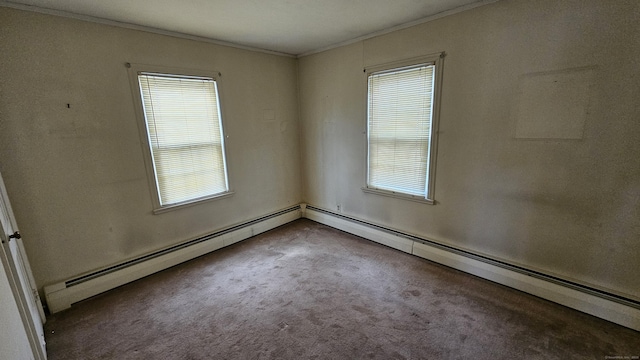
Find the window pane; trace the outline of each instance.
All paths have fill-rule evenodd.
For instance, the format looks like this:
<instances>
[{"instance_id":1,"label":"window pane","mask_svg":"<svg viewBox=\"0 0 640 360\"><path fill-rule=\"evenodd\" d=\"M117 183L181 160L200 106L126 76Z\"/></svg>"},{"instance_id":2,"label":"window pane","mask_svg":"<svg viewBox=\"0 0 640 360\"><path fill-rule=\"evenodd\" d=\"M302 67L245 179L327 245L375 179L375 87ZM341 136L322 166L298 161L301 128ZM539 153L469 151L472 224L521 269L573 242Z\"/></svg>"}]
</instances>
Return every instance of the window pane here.
<instances>
[{"instance_id":1,"label":"window pane","mask_svg":"<svg viewBox=\"0 0 640 360\"><path fill-rule=\"evenodd\" d=\"M216 83L213 79L184 78L154 74L142 74L138 76L143 103L149 140L161 205L173 204L221 193L228 190L222 131Z\"/></svg>"},{"instance_id":2,"label":"window pane","mask_svg":"<svg viewBox=\"0 0 640 360\"><path fill-rule=\"evenodd\" d=\"M431 127L434 65L424 65L416 67L371 74L368 80L368 155L369 167L368 186L376 188L409 194L427 196L428 181L427 176Z\"/></svg>"}]
</instances>

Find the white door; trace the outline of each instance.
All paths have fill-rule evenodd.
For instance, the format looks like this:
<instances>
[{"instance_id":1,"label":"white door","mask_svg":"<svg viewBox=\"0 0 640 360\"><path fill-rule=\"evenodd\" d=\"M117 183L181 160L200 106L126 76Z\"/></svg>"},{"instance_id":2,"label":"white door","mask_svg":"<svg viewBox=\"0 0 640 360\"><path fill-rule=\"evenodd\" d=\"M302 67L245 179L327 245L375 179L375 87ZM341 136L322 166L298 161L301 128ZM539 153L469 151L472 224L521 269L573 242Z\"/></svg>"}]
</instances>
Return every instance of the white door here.
<instances>
[{"instance_id":1,"label":"white door","mask_svg":"<svg viewBox=\"0 0 640 360\"><path fill-rule=\"evenodd\" d=\"M18 307L11 284L4 267L4 261L0 266L0 341L0 359L25 360L29 360L34 358L34 352L24 327L19 307ZM1 257L0 261L3 261Z\"/></svg>"},{"instance_id":2,"label":"white door","mask_svg":"<svg viewBox=\"0 0 640 360\"><path fill-rule=\"evenodd\" d=\"M6 191L4 183L0 173L0 238L2 245L0 252L1 262L4 267L20 311L21 316L36 359L46 359L46 353L43 324L46 319L30 267Z\"/></svg>"}]
</instances>

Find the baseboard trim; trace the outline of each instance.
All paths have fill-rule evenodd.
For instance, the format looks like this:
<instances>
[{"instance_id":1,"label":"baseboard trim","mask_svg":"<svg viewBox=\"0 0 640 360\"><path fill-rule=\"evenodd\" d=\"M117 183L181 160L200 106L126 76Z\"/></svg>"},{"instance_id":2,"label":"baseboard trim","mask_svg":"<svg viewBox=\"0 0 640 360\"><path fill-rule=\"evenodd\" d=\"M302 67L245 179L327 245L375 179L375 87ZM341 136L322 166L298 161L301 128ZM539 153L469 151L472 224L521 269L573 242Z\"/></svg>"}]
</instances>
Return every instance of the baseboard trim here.
<instances>
[{"instance_id":1,"label":"baseboard trim","mask_svg":"<svg viewBox=\"0 0 640 360\"><path fill-rule=\"evenodd\" d=\"M58 283L44 287L45 298L50 312L55 313L70 308L72 304L133 281L238 242L288 223L301 217L301 208L299 204L261 217L225 228L210 234L189 240L173 246L108 267Z\"/></svg>"},{"instance_id":2,"label":"baseboard trim","mask_svg":"<svg viewBox=\"0 0 640 360\"><path fill-rule=\"evenodd\" d=\"M640 303L634 300L593 288L517 266L449 246L384 227L373 223L335 213L318 207L302 204L302 216L309 219L364 238L374 241L401 251L433 261L476 276L534 295L635 330L640 331Z\"/></svg>"}]
</instances>

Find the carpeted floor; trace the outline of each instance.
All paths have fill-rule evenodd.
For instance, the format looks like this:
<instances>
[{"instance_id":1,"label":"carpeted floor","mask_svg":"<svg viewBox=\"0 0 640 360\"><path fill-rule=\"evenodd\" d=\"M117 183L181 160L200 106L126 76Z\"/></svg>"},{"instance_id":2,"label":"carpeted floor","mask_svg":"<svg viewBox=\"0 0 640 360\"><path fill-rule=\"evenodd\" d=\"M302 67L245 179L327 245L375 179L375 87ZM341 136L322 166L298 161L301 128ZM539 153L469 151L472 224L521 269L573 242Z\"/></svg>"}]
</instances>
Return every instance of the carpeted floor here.
<instances>
[{"instance_id":1,"label":"carpeted floor","mask_svg":"<svg viewBox=\"0 0 640 360\"><path fill-rule=\"evenodd\" d=\"M282 227L79 303L68 310L48 317L46 328L49 359L421 359L602 359L621 356L631 358L640 355L640 333L570 309L359 238L308 220L298 220Z\"/></svg>"}]
</instances>

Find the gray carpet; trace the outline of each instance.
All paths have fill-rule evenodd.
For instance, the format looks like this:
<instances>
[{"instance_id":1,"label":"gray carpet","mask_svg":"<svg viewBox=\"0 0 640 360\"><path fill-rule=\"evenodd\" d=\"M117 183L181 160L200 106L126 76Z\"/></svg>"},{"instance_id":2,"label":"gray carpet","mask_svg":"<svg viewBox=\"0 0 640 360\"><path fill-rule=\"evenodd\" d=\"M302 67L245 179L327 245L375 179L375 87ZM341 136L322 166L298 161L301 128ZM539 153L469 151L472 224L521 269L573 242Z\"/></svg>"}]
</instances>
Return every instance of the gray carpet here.
<instances>
[{"instance_id":1,"label":"gray carpet","mask_svg":"<svg viewBox=\"0 0 640 360\"><path fill-rule=\"evenodd\" d=\"M76 304L70 309L49 317L46 328L49 359L458 359L603 359L614 356L640 356L640 333L567 308L359 238L308 220L299 220L279 228Z\"/></svg>"}]
</instances>

